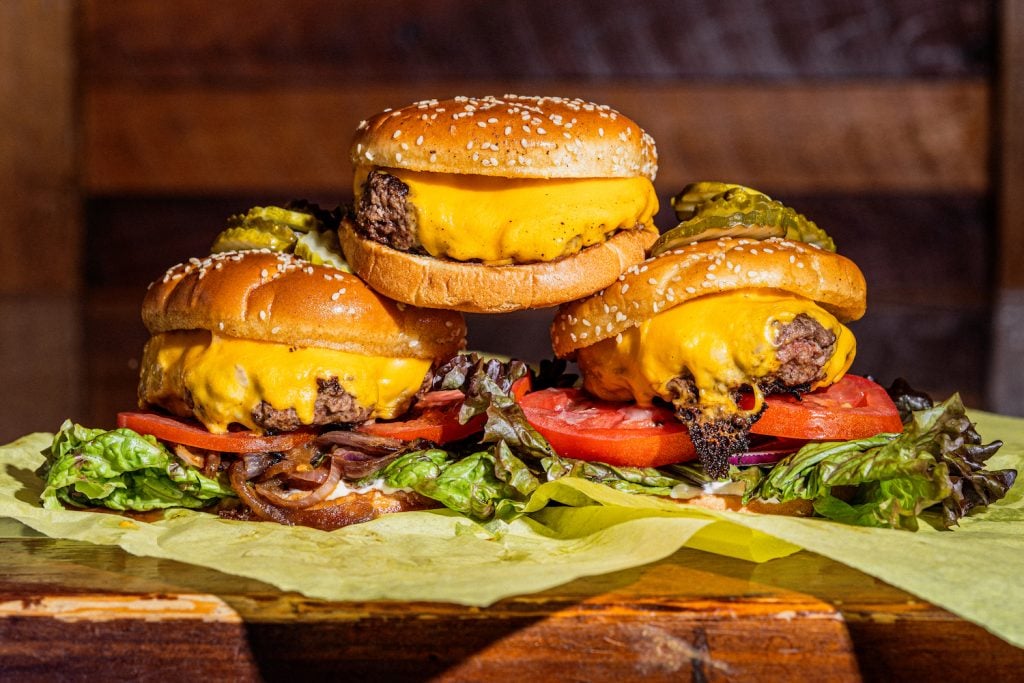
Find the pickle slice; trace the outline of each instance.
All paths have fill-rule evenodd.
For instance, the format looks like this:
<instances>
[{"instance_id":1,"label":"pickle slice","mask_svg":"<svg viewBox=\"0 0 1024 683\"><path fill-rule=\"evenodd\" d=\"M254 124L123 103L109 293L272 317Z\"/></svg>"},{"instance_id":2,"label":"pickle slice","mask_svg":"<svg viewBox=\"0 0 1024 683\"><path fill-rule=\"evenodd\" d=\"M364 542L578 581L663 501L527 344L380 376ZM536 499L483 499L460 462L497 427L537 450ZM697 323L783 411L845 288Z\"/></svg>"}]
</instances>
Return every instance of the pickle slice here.
<instances>
[{"instance_id":1,"label":"pickle slice","mask_svg":"<svg viewBox=\"0 0 1024 683\"><path fill-rule=\"evenodd\" d=\"M756 190L738 185L716 182L702 182L689 185L678 195L672 199L672 204L682 223L660 236L650 250L652 256L699 241L713 240L725 237L744 237L754 239L778 237L812 244L828 251L835 251L835 245L831 237L811 221L791 208Z\"/></svg>"},{"instance_id":2,"label":"pickle slice","mask_svg":"<svg viewBox=\"0 0 1024 683\"><path fill-rule=\"evenodd\" d=\"M679 221L685 221L693 217L697 212L698 207L717 196L722 194L731 189L740 189L752 194L763 194L757 191L740 185L715 181L703 181L686 185L682 192L671 199L671 204Z\"/></svg>"},{"instance_id":3,"label":"pickle slice","mask_svg":"<svg viewBox=\"0 0 1024 683\"><path fill-rule=\"evenodd\" d=\"M287 227L298 232L306 232L321 229L322 225L316 216L308 212L293 210L276 206L251 207L246 214L233 216L228 219L228 227L261 227L267 225L275 225Z\"/></svg>"},{"instance_id":4,"label":"pickle slice","mask_svg":"<svg viewBox=\"0 0 1024 683\"><path fill-rule=\"evenodd\" d=\"M287 226L270 224L266 224L258 227L239 226L226 228L216 238L211 248L211 253L264 249L269 249L276 252L285 252L291 250L297 239L295 232Z\"/></svg>"},{"instance_id":5,"label":"pickle slice","mask_svg":"<svg viewBox=\"0 0 1024 683\"><path fill-rule=\"evenodd\" d=\"M340 244L336 233L332 231L311 231L300 235L295 243L294 254L316 265L327 265L348 272L352 272L340 249Z\"/></svg>"}]
</instances>

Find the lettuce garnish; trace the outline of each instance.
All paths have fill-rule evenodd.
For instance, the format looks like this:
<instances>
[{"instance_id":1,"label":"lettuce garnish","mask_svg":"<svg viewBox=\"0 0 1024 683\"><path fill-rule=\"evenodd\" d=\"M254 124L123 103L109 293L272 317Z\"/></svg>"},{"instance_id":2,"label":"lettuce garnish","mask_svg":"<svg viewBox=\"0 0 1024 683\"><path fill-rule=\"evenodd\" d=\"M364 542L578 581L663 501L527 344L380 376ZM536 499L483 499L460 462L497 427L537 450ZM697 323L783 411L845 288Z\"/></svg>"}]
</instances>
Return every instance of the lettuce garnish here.
<instances>
[{"instance_id":1,"label":"lettuce garnish","mask_svg":"<svg viewBox=\"0 0 1024 683\"><path fill-rule=\"evenodd\" d=\"M226 483L203 475L199 470L182 462L151 436L143 436L127 429L103 430L83 427L68 420L61 426L50 447L43 452L47 459L38 473L47 482L41 496L44 508L58 509L66 505L77 507L103 507L123 511L145 511L178 507L197 509L209 506L221 499L236 496Z\"/></svg>"}]
</instances>

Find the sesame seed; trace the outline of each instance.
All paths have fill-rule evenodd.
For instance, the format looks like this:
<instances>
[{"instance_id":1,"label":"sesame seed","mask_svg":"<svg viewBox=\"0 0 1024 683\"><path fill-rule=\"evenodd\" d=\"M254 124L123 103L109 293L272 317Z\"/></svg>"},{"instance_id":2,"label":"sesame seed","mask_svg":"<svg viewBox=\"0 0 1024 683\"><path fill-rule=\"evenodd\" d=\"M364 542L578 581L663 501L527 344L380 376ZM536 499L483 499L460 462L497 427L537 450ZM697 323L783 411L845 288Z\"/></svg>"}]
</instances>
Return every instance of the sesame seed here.
<instances>
[{"instance_id":1,"label":"sesame seed","mask_svg":"<svg viewBox=\"0 0 1024 683\"><path fill-rule=\"evenodd\" d=\"M401 130L397 130L393 133L392 138L392 139L396 139L400 137L401 133Z\"/></svg>"},{"instance_id":2,"label":"sesame seed","mask_svg":"<svg viewBox=\"0 0 1024 683\"><path fill-rule=\"evenodd\" d=\"M419 135L416 140L416 145L422 145L424 140L424 136L423 135Z\"/></svg>"},{"instance_id":3,"label":"sesame seed","mask_svg":"<svg viewBox=\"0 0 1024 683\"><path fill-rule=\"evenodd\" d=\"M625 285L624 283L621 289L622 294L624 294L628 291L629 287L629 285L627 282Z\"/></svg>"},{"instance_id":4,"label":"sesame seed","mask_svg":"<svg viewBox=\"0 0 1024 683\"><path fill-rule=\"evenodd\" d=\"M260 320L265 321L267 317L267 313L264 309L259 311L259 316Z\"/></svg>"},{"instance_id":5,"label":"sesame seed","mask_svg":"<svg viewBox=\"0 0 1024 683\"><path fill-rule=\"evenodd\" d=\"M656 285L657 283L657 279L652 277L647 280L648 284L652 285Z\"/></svg>"}]
</instances>

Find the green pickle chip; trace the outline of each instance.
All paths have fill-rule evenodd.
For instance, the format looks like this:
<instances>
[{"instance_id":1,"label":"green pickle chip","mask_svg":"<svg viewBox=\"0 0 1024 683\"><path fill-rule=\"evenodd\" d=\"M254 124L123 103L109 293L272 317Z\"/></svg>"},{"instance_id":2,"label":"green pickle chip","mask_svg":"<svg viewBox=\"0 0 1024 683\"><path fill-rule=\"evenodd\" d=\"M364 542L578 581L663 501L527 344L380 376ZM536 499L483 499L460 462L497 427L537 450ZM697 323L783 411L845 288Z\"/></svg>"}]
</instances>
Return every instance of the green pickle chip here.
<instances>
[{"instance_id":1,"label":"green pickle chip","mask_svg":"<svg viewBox=\"0 0 1024 683\"><path fill-rule=\"evenodd\" d=\"M294 255L307 260L316 265L324 265L331 266L346 272L352 272L342 254L339 241L336 233L332 231L328 232L311 231L300 235L294 247Z\"/></svg>"},{"instance_id":2,"label":"green pickle chip","mask_svg":"<svg viewBox=\"0 0 1024 683\"><path fill-rule=\"evenodd\" d=\"M274 206L252 207L246 214L233 216L228 221L229 227L238 225L252 227L256 227L268 224L273 225L284 226L298 232L308 232L321 229L323 227L317 217L311 213Z\"/></svg>"},{"instance_id":3,"label":"green pickle chip","mask_svg":"<svg viewBox=\"0 0 1024 683\"><path fill-rule=\"evenodd\" d=\"M335 220L335 212L322 212L317 206L303 202L298 206L299 210L275 206L253 207L244 214L234 215L228 218L226 227L216 238L211 248L211 253L266 249L277 252L293 253L297 256L317 265L326 265L351 272L342 254L334 226L325 226L325 220L329 223Z\"/></svg>"},{"instance_id":4,"label":"green pickle chip","mask_svg":"<svg viewBox=\"0 0 1024 683\"><path fill-rule=\"evenodd\" d=\"M265 224L258 226L242 225L234 227L228 227L219 234L211 247L211 253L264 249L269 249L276 252L283 252L290 251L297 239L295 231L285 225Z\"/></svg>"},{"instance_id":5,"label":"green pickle chip","mask_svg":"<svg viewBox=\"0 0 1024 683\"><path fill-rule=\"evenodd\" d=\"M688 185L670 201L681 223L677 227L664 233L651 248L652 256L699 241L713 240L725 237L744 237L754 239L777 237L808 243L829 251L835 251L834 241L813 222L789 207L756 190L739 185L712 181L705 181Z\"/></svg>"}]
</instances>

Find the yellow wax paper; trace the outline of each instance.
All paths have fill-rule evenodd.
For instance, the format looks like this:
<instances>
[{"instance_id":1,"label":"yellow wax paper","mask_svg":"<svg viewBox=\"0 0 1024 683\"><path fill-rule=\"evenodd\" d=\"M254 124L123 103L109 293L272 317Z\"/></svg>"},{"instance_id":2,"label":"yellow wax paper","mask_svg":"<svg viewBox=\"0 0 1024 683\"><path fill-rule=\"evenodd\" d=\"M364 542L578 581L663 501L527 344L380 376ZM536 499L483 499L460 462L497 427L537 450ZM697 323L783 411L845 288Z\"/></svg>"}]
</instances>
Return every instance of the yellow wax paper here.
<instances>
[{"instance_id":1,"label":"yellow wax paper","mask_svg":"<svg viewBox=\"0 0 1024 683\"><path fill-rule=\"evenodd\" d=\"M823 520L708 511L653 497L629 495L588 481L568 479L542 484L531 500L531 515L508 525L481 525L448 511L408 512L331 532L261 523L231 521L192 511L174 511L157 523L136 522L116 515L67 510L44 511L37 500L42 484L32 472L43 461L39 451L50 443L49 434L32 434L0 449L0 517L12 518L47 536L120 546L129 553L177 560L255 579L312 597L330 600L422 600L485 606L506 597L544 590L582 576L611 572L655 561L685 546L757 562L784 556L803 548L846 564L903 589L978 624L1018 647L1024 646L1024 579L1024 480L1018 483L1004 500L963 520L954 531L938 531L923 523L919 532L854 527ZM989 462L989 468L1024 468L1024 420L974 412L980 433L988 440L1001 439L1006 444ZM543 507L549 499L564 505Z\"/></svg>"}]
</instances>

